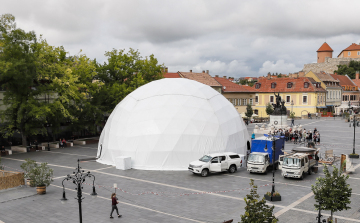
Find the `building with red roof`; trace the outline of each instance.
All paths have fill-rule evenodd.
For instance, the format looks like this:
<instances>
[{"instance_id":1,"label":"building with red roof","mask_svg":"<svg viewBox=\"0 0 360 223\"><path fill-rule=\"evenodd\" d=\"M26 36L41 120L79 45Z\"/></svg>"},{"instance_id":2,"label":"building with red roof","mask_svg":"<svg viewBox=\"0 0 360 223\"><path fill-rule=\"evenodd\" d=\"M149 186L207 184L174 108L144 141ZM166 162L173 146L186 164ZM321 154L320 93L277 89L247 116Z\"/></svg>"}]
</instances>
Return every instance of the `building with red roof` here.
<instances>
[{"instance_id":1,"label":"building with red roof","mask_svg":"<svg viewBox=\"0 0 360 223\"><path fill-rule=\"evenodd\" d=\"M358 87L348 76L349 75L344 75L330 74L334 79L339 81L343 91L342 92L342 104L347 104L350 100L351 105L358 106L359 106L359 99L360 93Z\"/></svg>"},{"instance_id":2,"label":"building with red roof","mask_svg":"<svg viewBox=\"0 0 360 223\"><path fill-rule=\"evenodd\" d=\"M259 78L258 82L254 84L253 88L256 91L255 96L255 112L257 112L259 116L264 117L268 116L266 112L266 107L270 102L270 104L274 103L276 98L274 95L279 93L288 111L288 115L290 112L294 112L297 117L303 116L307 117L306 115L309 113L314 113L319 112L324 109L326 109L325 103L326 99L326 91L322 88L320 83L315 81L313 78L305 77L299 77L294 75L290 78L273 78L267 77Z\"/></svg>"},{"instance_id":3,"label":"building with red roof","mask_svg":"<svg viewBox=\"0 0 360 223\"><path fill-rule=\"evenodd\" d=\"M343 50L342 50L338 56L338 58L360 58L360 45L356 44L357 43L352 43L350 46Z\"/></svg>"}]
</instances>

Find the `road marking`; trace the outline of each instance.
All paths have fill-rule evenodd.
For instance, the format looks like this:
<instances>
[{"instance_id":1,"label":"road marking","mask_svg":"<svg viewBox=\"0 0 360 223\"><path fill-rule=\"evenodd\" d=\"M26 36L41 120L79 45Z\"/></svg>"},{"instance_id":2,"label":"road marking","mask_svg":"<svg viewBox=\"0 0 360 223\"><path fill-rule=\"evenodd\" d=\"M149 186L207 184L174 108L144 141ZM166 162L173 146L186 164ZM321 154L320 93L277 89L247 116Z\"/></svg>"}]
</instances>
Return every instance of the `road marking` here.
<instances>
[{"instance_id":1,"label":"road marking","mask_svg":"<svg viewBox=\"0 0 360 223\"><path fill-rule=\"evenodd\" d=\"M106 169L114 168L114 166L109 166L111 167L107 167L94 170L95 171Z\"/></svg>"},{"instance_id":2,"label":"road marking","mask_svg":"<svg viewBox=\"0 0 360 223\"><path fill-rule=\"evenodd\" d=\"M84 156L89 157L95 157L93 156L84 155L76 154L66 153L60 152L46 151L44 152L57 153L68 155Z\"/></svg>"},{"instance_id":3,"label":"road marking","mask_svg":"<svg viewBox=\"0 0 360 223\"><path fill-rule=\"evenodd\" d=\"M335 215L333 215L333 218L336 218L350 221L359 222L360 222L360 220L349 218L344 217ZM312 214L318 215L318 212L310 211L296 208L292 208L292 210L303 212L309 213ZM323 216L330 216L332 215L328 214L322 213Z\"/></svg>"},{"instance_id":4,"label":"road marking","mask_svg":"<svg viewBox=\"0 0 360 223\"><path fill-rule=\"evenodd\" d=\"M205 223L205 222L189 218L176 215L172 214L171 214L164 212L149 208L137 205L132 204L125 202L120 201L118 202L125 205L132 206L138 208L155 212L166 215L182 219L188 220L194 222ZM112 200L109 198L107 198L97 195L97 198L100 198L106 200ZM51 186L57 187L59 188L63 188L62 186L59 186L51 184ZM76 190L72 190L72 189L65 188L67 190L68 190L72 191L77 192ZM89 195L91 194L87 193L83 192L83 194Z\"/></svg>"},{"instance_id":5,"label":"road marking","mask_svg":"<svg viewBox=\"0 0 360 223\"><path fill-rule=\"evenodd\" d=\"M275 217L279 217L280 216L289 210L293 208L304 201L312 196L313 196L313 192L310 192L310 193L301 198L294 202L289 205L283 209L282 209L276 213L275 212Z\"/></svg>"}]
</instances>

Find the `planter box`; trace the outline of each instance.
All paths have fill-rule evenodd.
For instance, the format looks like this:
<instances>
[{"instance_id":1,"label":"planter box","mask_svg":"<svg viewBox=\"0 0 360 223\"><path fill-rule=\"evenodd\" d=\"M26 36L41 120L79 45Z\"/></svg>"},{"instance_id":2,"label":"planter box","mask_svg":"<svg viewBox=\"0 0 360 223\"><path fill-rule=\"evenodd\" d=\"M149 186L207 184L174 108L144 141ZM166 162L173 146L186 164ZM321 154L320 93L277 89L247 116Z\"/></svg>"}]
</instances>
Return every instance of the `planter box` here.
<instances>
[{"instance_id":1,"label":"planter box","mask_svg":"<svg viewBox=\"0 0 360 223\"><path fill-rule=\"evenodd\" d=\"M265 194L264 196L266 200L271 201L281 201L281 196L278 196L272 197Z\"/></svg>"},{"instance_id":2,"label":"planter box","mask_svg":"<svg viewBox=\"0 0 360 223\"><path fill-rule=\"evenodd\" d=\"M73 142L66 142L66 146L69 147L73 147Z\"/></svg>"},{"instance_id":3,"label":"planter box","mask_svg":"<svg viewBox=\"0 0 360 223\"><path fill-rule=\"evenodd\" d=\"M50 148L59 148L59 143L50 142L49 144ZM45 147L43 148L47 148L48 143L46 142L47 143L43 143L40 145Z\"/></svg>"},{"instance_id":4,"label":"planter box","mask_svg":"<svg viewBox=\"0 0 360 223\"><path fill-rule=\"evenodd\" d=\"M359 158L359 155L349 155L349 158Z\"/></svg>"},{"instance_id":5,"label":"planter box","mask_svg":"<svg viewBox=\"0 0 360 223\"><path fill-rule=\"evenodd\" d=\"M14 151L19 152L27 152L27 151L26 147L18 146L13 146L10 148Z\"/></svg>"},{"instance_id":6,"label":"planter box","mask_svg":"<svg viewBox=\"0 0 360 223\"><path fill-rule=\"evenodd\" d=\"M73 144L78 145L86 145L86 141L82 140L75 140L74 139Z\"/></svg>"}]
</instances>

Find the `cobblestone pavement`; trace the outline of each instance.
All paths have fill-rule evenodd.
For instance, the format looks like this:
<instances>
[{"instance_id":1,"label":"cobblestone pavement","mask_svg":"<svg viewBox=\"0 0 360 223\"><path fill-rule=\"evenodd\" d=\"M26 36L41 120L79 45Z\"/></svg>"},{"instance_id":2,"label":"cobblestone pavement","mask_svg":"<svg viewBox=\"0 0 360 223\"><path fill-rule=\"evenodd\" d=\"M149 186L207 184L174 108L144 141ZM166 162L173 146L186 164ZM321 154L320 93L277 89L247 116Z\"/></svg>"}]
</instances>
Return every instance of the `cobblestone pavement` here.
<instances>
[{"instance_id":1,"label":"cobblestone pavement","mask_svg":"<svg viewBox=\"0 0 360 223\"><path fill-rule=\"evenodd\" d=\"M92 172L96 177L95 183L98 196L94 198L89 195L92 191L92 180L88 178L85 182L83 192L85 198L82 204L83 222L199 222L220 223L234 218L234 222L240 222L240 215L244 213L245 203L243 199L249 192L249 183L251 178L255 180L255 184L259 186L258 193L262 196L266 191L271 191L272 175L270 171L266 174L250 174L244 168L233 174L224 173L211 175L205 178L192 174L187 171L168 171L118 170L113 167L89 161L81 163L81 167ZM47 195L36 195L35 188L24 186L0 191L0 222L78 222L79 217L78 204L76 199L75 185L65 181L67 201L64 205L60 201L62 194L62 181L67 174L71 174L76 167L78 158L96 157L96 144L28 153L18 153L3 158L2 162L6 170L20 170L21 163L28 158L41 162L47 162L54 170L54 181L47 189ZM323 176L321 167L318 174L306 175L304 180L282 178L278 170L275 175L276 190L282 194L282 201L270 203L275 206L274 212L278 215L280 222L316 222L317 213L314 207L315 200L311 193L311 186L319 176ZM321 134L321 152L332 148L335 154L352 153L353 128L349 128L349 124L340 119L298 120L295 124L302 124L307 129L317 128ZM352 201L350 210L334 213L338 218L338 222L360 222L360 167L354 173L350 174L349 182L353 189ZM118 186L119 210L123 217L110 219L109 215L111 210L110 195L114 191L112 187L115 182ZM289 150L296 145L287 142L285 149ZM254 124L249 124L248 129L250 135L254 128ZM356 151L360 150L360 143L356 143ZM360 161L355 159L354 166L359 165ZM356 135L360 141L360 129ZM325 210L322 215L330 215Z\"/></svg>"}]
</instances>

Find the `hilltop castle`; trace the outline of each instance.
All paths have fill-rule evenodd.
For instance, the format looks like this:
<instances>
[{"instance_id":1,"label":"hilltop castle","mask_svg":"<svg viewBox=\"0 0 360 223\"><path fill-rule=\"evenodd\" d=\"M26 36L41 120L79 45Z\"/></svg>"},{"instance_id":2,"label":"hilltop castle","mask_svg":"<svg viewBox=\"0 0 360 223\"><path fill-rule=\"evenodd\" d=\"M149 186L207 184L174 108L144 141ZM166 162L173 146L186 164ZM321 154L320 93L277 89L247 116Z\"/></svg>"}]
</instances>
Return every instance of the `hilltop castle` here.
<instances>
[{"instance_id":1,"label":"hilltop castle","mask_svg":"<svg viewBox=\"0 0 360 223\"><path fill-rule=\"evenodd\" d=\"M338 58L332 58L332 57L333 50L325 41L322 46L317 50L317 63L305 64L303 68L303 72L307 73L311 71L318 73L322 71L329 73L334 73L334 71L338 69L337 65L347 65L352 61L360 61L360 45L353 43L348 47L340 52L340 54L336 57Z\"/></svg>"}]
</instances>

